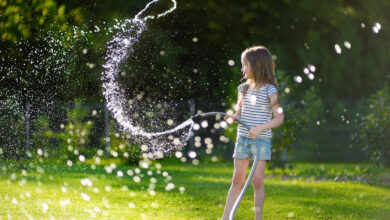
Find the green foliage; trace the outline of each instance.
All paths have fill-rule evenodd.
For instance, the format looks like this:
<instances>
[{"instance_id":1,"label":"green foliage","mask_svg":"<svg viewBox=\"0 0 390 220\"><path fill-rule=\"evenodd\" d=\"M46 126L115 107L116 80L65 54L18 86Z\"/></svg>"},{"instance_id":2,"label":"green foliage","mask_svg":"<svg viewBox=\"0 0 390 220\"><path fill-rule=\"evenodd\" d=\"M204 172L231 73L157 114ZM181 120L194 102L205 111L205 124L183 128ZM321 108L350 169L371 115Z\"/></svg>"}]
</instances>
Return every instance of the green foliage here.
<instances>
[{"instance_id":1,"label":"green foliage","mask_svg":"<svg viewBox=\"0 0 390 220\"><path fill-rule=\"evenodd\" d=\"M19 103L12 97L9 97L4 100L0 100L0 157L24 157L25 152L23 150L25 143L25 121L24 112Z\"/></svg>"},{"instance_id":2,"label":"green foliage","mask_svg":"<svg viewBox=\"0 0 390 220\"><path fill-rule=\"evenodd\" d=\"M41 156L48 157L53 154L53 155L57 153L57 148L53 143L54 136L49 126L49 120L44 116L40 116L33 122L31 132L31 136L30 140L31 144L30 157L35 157L36 155Z\"/></svg>"},{"instance_id":3,"label":"green foliage","mask_svg":"<svg viewBox=\"0 0 390 220\"><path fill-rule=\"evenodd\" d=\"M310 129L310 125L314 124L314 120L322 115L324 111L322 101L317 95L318 92L313 85L302 95L297 91L299 88L299 84L290 81L290 79L284 72L280 71L276 73L279 83L279 87L281 106L283 108L283 112L285 116L284 120L281 126L273 129L272 148L272 160L271 167L281 167L283 168L287 165L292 166L292 162L284 158L283 151L286 150L292 150L296 148L311 145L307 139L305 144L305 141L301 139L308 129ZM287 94L286 90L289 91Z\"/></svg>"},{"instance_id":4,"label":"green foliage","mask_svg":"<svg viewBox=\"0 0 390 220\"><path fill-rule=\"evenodd\" d=\"M0 23L1 40L16 41L20 39L27 39L33 37L38 33L44 33L45 30L55 28L62 31L66 30L68 26L67 22L70 20L77 22L81 22L82 20L79 9L76 8L66 11L66 4L59 4L54 0L45 0L23 1L14 1L0 0Z\"/></svg>"},{"instance_id":5,"label":"green foliage","mask_svg":"<svg viewBox=\"0 0 390 220\"><path fill-rule=\"evenodd\" d=\"M370 98L370 113L362 117L358 136L360 140L364 143L365 147L363 148L370 156L372 162L377 166L390 165L390 90L388 85L384 85L386 86L381 90L380 90Z\"/></svg>"},{"instance_id":6,"label":"green foliage","mask_svg":"<svg viewBox=\"0 0 390 220\"><path fill-rule=\"evenodd\" d=\"M102 139L101 141L103 145L104 145L107 140L108 142L109 142L110 150L109 154L113 157L124 158L128 162L126 163L136 165L140 161L142 153L139 145L137 144L129 144L127 140L126 140L128 135L126 133L122 132L116 132L114 128L114 122L112 119L110 122L110 129L109 140Z\"/></svg>"},{"instance_id":7,"label":"green foliage","mask_svg":"<svg viewBox=\"0 0 390 220\"><path fill-rule=\"evenodd\" d=\"M141 37L139 48L135 48L134 59L129 61L132 65L124 69L125 73L129 68L134 75L127 85L137 91L139 87L151 94L169 93L166 97L189 99L195 96L207 97L228 98L226 89L230 80L239 77L239 68L231 68L226 64L229 58L239 63L239 53L246 47L256 44L266 45L272 52L278 56L277 65L280 69L293 73L299 73L308 62L317 65L316 80L310 83L318 87L321 95L329 97L356 97L360 95L372 93L384 76L383 70L390 69L386 54L389 49L389 34L385 31L389 26L389 0L378 0L375 5L363 0L353 1L342 0L338 1L268 1L255 2L248 0L231 2L227 5L217 0L193 2L186 0L178 2L178 8L172 13L160 19L148 21L148 30ZM85 60L81 57L72 77L78 77L77 84L82 86L68 93L77 96L101 94L95 92L100 78L102 59L105 49L104 44L112 37L103 29L114 26L114 18L121 19L132 17L146 2L121 0L113 2L98 0L93 2L87 1L63 1L47 0L25 1L10 1L0 0L0 30L4 39L36 38L35 33L43 33L52 27L62 31L73 24L84 25L78 31L83 30L87 35L88 40L93 43L88 50L97 50L94 54L87 54ZM167 2L161 1L148 11L152 14L167 8ZM76 72L88 62L96 65L96 71ZM378 21L383 28L378 34L373 34L372 27ZM336 54L333 47L337 42L342 48L342 54ZM346 40L352 45L351 50L343 46ZM152 80L145 82L141 79L146 76ZM310 85L305 83L301 84L308 89ZM343 86L347 79L350 86ZM95 24L101 31L96 32ZM160 55L160 51L164 51L166 55ZM94 91L89 91L92 85ZM36 82L40 80L28 79ZM194 36L198 41L193 41ZM317 81L321 77L322 82Z\"/></svg>"},{"instance_id":8,"label":"green foliage","mask_svg":"<svg viewBox=\"0 0 390 220\"><path fill-rule=\"evenodd\" d=\"M233 1L226 4L222 1L212 0L196 2L185 0L178 2L178 8L172 13L160 19L148 21L148 29L141 37L132 54L121 65L125 73L120 79L127 97L133 97L140 92L145 92L145 96L153 99L170 101L186 100L194 97L233 101L236 97L236 89L234 85L240 77L239 55L245 47L260 44L267 46L277 57L276 65L289 78L302 72L302 68L311 62L316 66L315 81L305 80L295 89L290 84L291 94L282 94L287 85L281 84L282 103L286 114L285 124L279 129L275 129L275 144L293 149L310 122L309 111L321 113L321 102L315 97L311 97L314 92L324 98L353 98L372 93L383 80L385 70L390 68L387 55L389 50L389 20L390 0L377 0L374 5L369 1L360 0L356 1L341 0L337 1L277 1L267 0L255 2L251 0ZM67 1L45 0L26 1L18 0L0 0L0 37L6 42L0 46L0 56L2 71L6 73L0 82L0 96L6 97L13 94L20 96L19 100L31 102L31 97L38 103L49 100L65 101L83 97L96 101L102 99L100 80L105 51L105 44L113 35L114 18L121 19L130 18L142 8L146 2L121 0L110 2L101 0L93 1ZM68 53L62 56L63 50L43 44L36 38L53 29L64 37L55 39L69 46L74 46L75 54ZM43 47L55 51L61 56L55 57L46 50L40 50L47 61L31 59L27 52ZM80 31L87 32L85 42L75 45L66 39ZM152 6L148 13L165 10L167 6L165 0ZM28 39L25 48L14 49L11 42ZM66 68L57 69L57 61L72 57L71 64L67 63ZM378 34L373 33L372 27L378 21L382 27ZM342 54L336 54L334 48L336 43L342 47ZM74 24L81 26L69 35L69 27ZM231 58L237 63L232 68L226 63ZM228 130L229 138L234 140L235 132ZM352 45L351 50L344 47L344 40ZM282 150L275 147L275 158ZM82 51L85 47L88 51L85 55ZM39 65L30 65L32 60Z\"/></svg>"},{"instance_id":9,"label":"green foliage","mask_svg":"<svg viewBox=\"0 0 390 220\"><path fill-rule=\"evenodd\" d=\"M90 141L90 132L94 125L92 121L85 119L88 114L88 109L83 108L81 100L75 100L73 109L67 111L67 123L61 125L62 132L56 133L55 136L56 138L60 139L61 157L63 159L74 159L81 155L87 156L91 155L91 150L87 148Z\"/></svg>"}]
</instances>

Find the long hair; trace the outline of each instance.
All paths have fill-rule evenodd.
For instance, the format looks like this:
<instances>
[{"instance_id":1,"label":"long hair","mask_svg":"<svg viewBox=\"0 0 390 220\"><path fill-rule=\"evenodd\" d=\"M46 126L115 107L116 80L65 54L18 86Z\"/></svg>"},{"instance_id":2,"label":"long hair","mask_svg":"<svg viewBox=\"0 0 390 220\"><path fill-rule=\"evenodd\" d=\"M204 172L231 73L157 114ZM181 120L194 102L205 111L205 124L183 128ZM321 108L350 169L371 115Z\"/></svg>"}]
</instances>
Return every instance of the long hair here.
<instances>
[{"instance_id":1,"label":"long hair","mask_svg":"<svg viewBox=\"0 0 390 220\"><path fill-rule=\"evenodd\" d=\"M268 84L274 85L278 91L277 81L275 75L275 64L271 54L266 47L262 46L252 46L252 47L245 49L241 55L241 60L249 65L251 72L250 73L255 84L257 86ZM275 103L272 104L272 106L279 103L279 92L278 94L278 98ZM249 86L246 84L244 91L246 92Z\"/></svg>"}]
</instances>

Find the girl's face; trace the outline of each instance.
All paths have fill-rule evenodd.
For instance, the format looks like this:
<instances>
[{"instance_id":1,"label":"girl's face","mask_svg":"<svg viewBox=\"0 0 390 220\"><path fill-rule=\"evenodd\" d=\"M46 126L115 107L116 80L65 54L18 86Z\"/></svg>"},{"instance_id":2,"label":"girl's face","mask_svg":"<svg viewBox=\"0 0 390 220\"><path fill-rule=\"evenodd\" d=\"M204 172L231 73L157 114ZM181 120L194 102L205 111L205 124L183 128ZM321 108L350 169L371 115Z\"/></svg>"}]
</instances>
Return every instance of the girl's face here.
<instances>
[{"instance_id":1,"label":"girl's face","mask_svg":"<svg viewBox=\"0 0 390 220\"><path fill-rule=\"evenodd\" d=\"M248 79L252 78L252 75L250 70L250 66L246 61L242 60L241 62L242 64L242 69L241 67L242 74L246 77L244 78Z\"/></svg>"}]
</instances>

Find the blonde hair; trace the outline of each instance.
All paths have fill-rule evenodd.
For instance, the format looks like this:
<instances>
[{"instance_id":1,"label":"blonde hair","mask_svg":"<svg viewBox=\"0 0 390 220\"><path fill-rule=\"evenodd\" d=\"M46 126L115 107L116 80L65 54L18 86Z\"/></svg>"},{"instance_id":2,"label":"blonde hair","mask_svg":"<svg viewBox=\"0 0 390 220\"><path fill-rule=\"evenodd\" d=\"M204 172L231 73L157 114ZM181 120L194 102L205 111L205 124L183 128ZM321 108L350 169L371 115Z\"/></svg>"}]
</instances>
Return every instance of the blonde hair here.
<instances>
[{"instance_id":1,"label":"blonde hair","mask_svg":"<svg viewBox=\"0 0 390 220\"><path fill-rule=\"evenodd\" d=\"M266 47L262 46L253 46L246 49L242 52L241 57L242 62L244 62L249 65L251 72L252 77L256 87L261 85L270 84L275 85L277 92L278 90L277 82L275 74L275 64L271 54ZM278 98L276 102L272 104L272 106L279 103L279 93ZM246 84L245 92L250 87Z\"/></svg>"}]
</instances>

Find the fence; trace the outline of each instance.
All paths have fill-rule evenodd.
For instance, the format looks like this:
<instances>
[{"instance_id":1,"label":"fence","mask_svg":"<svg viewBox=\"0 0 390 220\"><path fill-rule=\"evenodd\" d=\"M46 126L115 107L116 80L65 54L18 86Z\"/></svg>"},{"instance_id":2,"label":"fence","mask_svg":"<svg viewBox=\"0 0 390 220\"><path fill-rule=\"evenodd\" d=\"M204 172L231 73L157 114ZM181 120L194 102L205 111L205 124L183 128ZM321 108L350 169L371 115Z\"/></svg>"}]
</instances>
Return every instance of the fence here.
<instances>
[{"instance_id":1,"label":"fence","mask_svg":"<svg viewBox=\"0 0 390 220\"><path fill-rule=\"evenodd\" d=\"M325 113L308 127L306 134L300 138L288 154L289 160L326 161L365 161L369 158L362 150L362 144L354 138L359 122L359 117L367 113L367 100L342 100L324 100ZM43 147L38 145L49 145L52 149L57 149L58 141L52 140L48 143L40 141L44 135L40 134L49 131L55 133L60 131L62 126L67 122L68 118L67 112L75 108L75 103L53 103L42 106L26 104L22 105L16 103L8 104L3 103L0 114L0 121L1 125L0 134L1 139L0 144L0 156L7 157L20 157ZM89 147L93 149L104 149L106 157L110 156L110 133L119 131L116 125L109 121L114 121L104 103L82 103L81 109L87 112L83 121L92 121L95 126L91 131ZM192 100L174 104L176 110L181 116L176 116L175 122L183 121L200 110L204 112L211 111L224 111L226 106L214 101L192 99ZM234 145L234 139L227 142L221 141L224 130L213 131L213 126L204 129L198 130L196 136L201 136L203 141L206 137L212 138L215 145L214 154L227 159L231 158ZM184 151L201 151L195 146L193 137ZM47 125L37 123L42 118L46 118ZM199 156L206 155L199 152ZM212 118L210 124L214 123Z\"/></svg>"}]
</instances>

